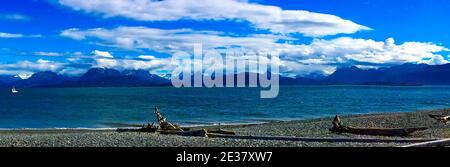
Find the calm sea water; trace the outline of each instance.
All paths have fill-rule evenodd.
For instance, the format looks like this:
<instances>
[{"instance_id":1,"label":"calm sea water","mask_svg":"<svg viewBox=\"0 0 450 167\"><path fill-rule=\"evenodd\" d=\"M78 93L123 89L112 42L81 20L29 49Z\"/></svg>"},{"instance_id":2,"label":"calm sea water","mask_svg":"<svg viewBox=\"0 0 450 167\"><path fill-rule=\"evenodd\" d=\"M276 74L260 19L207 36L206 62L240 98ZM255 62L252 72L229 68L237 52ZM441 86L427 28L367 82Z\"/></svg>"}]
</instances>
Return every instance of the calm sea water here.
<instances>
[{"instance_id":1,"label":"calm sea water","mask_svg":"<svg viewBox=\"0 0 450 167\"><path fill-rule=\"evenodd\" d=\"M14 128L102 128L117 127L120 123L129 124L142 124L146 122L155 122L153 111L153 105L160 106L161 112L173 122L185 125L193 125L227 123L248 123L263 122L271 120L294 120L316 118L336 115L357 114L377 112L397 112L450 107L450 86L398 87L367 86L287 86L281 88L278 98L272 99L259 99L260 90L247 88L217 88L213 89L201 88L188 88L180 89L167 87L151 88L47 88L21 89L19 94L11 94L9 89L0 89L0 127L5 129Z\"/></svg>"}]
</instances>

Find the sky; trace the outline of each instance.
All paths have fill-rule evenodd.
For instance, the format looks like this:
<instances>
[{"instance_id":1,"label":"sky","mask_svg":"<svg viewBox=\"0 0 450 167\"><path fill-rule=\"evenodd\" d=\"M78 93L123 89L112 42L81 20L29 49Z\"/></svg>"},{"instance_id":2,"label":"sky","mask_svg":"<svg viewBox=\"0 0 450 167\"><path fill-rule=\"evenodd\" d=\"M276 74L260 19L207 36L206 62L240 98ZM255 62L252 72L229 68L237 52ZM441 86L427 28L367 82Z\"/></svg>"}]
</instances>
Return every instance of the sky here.
<instances>
[{"instance_id":1,"label":"sky","mask_svg":"<svg viewBox=\"0 0 450 167\"><path fill-rule=\"evenodd\" d=\"M248 0L164 0L160 1L148 0L92 0L88 1L72 0L2 0L0 7L0 75L14 75L27 76L40 71L53 71L61 74L76 76L93 67L115 68L120 70L129 69L144 69L156 74L170 73L173 69L170 59L175 52L193 50L193 44L202 44L203 50L231 48L238 48L252 51L269 50L277 53L279 57L280 73L289 76L307 76L311 74L330 74L338 68L352 66L363 68L374 68L385 67L407 63L424 63L432 65L449 63L450 43L450 3L446 0Z\"/></svg>"}]
</instances>

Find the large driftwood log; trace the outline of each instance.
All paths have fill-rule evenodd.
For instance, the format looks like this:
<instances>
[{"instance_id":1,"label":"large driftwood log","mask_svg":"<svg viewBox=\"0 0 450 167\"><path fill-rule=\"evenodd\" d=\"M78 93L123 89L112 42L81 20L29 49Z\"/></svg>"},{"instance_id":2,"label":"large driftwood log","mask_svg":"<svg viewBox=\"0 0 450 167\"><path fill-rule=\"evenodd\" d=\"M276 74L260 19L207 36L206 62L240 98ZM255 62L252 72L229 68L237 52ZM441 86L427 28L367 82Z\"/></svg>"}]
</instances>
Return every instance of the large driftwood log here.
<instances>
[{"instance_id":1,"label":"large driftwood log","mask_svg":"<svg viewBox=\"0 0 450 167\"><path fill-rule=\"evenodd\" d=\"M221 129L201 129L197 130L182 131L174 130L160 130L156 131L159 132L161 134L170 134L184 136L195 136L204 137L208 137L211 135L225 135L229 136L231 135L235 135L235 132L223 130Z\"/></svg>"},{"instance_id":2,"label":"large driftwood log","mask_svg":"<svg viewBox=\"0 0 450 167\"><path fill-rule=\"evenodd\" d=\"M201 129L199 130L182 131L174 130L162 130L158 132L161 134L168 134L184 136L191 136L204 137L208 137L208 133L206 129Z\"/></svg>"},{"instance_id":3,"label":"large driftwood log","mask_svg":"<svg viewBox=\"0 0 450 167\"><path fill-rule=\"evenodd\" d=\"M158 121L159 125L162 130L172 130L183 131L183 129L178 126L173 124L169 122L168 122L166 118L162 116L158 108L158 107L155 106L154 111L155 114Z\"/></svg>"},{"instance_id":4,"label":"large driftwood log","mask_svg":"<svg viewBox=\"0 0 450 167\"><path fill-rule=\"evenodd\" d=\"M189 128L182 128L169 122L160 112L157 106L154 107L154 112L156 116L159 126L154 125L154 123L145 125L138 129L119 129L116 131L123 132L159 132L165 134L176 134L176 132L190 131L189 130ZM173 131L174 133L171 132Z\"/></svg>"},{"instance_id":5,"label":"large driftwood log","mask_svg":"<svg viewBox=\"0 0 450 167\"><path fill-rule=\"evenodd\" d=\"M159 126L155 126L152 122L152 124L145 125L141 128L137 129L119 129L116 131L121 132L157 132L161 134L170 134L184 136L193 136L208 137L208 134L214 134L231 135L235 135L235 132L231 131L224 130L219 128L211 129L206 129L192 130L189 128L183 128L171 123L160 113L159 109L155 105L154 112L155 114L159 124Z\"/></svg>"},{"instance_id":6,"label":"large driftwood log","mask_svg":"<svg viewBox=\"0 0 450 167\"><path fill-rule=\"evenodd\" d=\"M450 123L450 116L446 115L441 115L429 114L430 117L439 121L440 122L444 123L446 125Z\"/></svg>"},{"instance_id":7,"label":"large driftwood log","mask_svg":"<svg viewBox=\"0 0 450 167\"><path fill-rule=\"evenodd\" d=\"M141 126L141 128L136 129L132 128L134 129L118 129L115 131L120 132L153 132L151 133L158 131L159 129L159 127L154 125L154 123L150 124L149 124Z\"/></svg>"},{"instance_id":8,"label":"large driftwood log","mask_svg":"<svg viewBox=\"0 0 450 167\"><path fill-rule=\"evenodd\" d=\"M162 116L158 108L155 105L155 111L156 117L159 123L160 129L160 130L156 131L162 134L175 134L183 136L202 136L207 137L208 132L209 133L222 134L231 135L235 135L235 133L231 131L227 131L219 128L215 129L207 129L195 130L191 130L188 128L182 128L177 125L170 123L166 118Z\"/></svg>"},{"instance_id":9,"label":"large driftwood log","mask_svg":"<svg viewBox=\"0 0 450 167\"><path fill-rule=\"evenodd\" d=\"M332 122L333 126L330 130L331 132L340 134L341 133L346 133L362 135L386 136L406 136L416 131L425 130L429 128L425 127L407 128L360 128L342 125L342 123L339 117L340 116L336 116Z\"/></svg>"},{"instance_id":10,"label":"large driftwood log","mask_svg":"<svg viewBox=\"0 0 450 167\"><path fill-rule=\"evenodd\" d=\"M235 135L235 132L231 131L229 131L218 128L219 129L206 129L207 133L219 134L230 135Z\"/></svg>"},{"instance_id":11,"label":"large driftwood log","mask_svg":"<svg viewBox=\"0 0 450 167\"><path fill-rule=\"evenodd\" d=\"M137 130L137 131L142 132L156 132L159 128L152 123L153 124L148 124Z\"/></svg>"}]
</instances>

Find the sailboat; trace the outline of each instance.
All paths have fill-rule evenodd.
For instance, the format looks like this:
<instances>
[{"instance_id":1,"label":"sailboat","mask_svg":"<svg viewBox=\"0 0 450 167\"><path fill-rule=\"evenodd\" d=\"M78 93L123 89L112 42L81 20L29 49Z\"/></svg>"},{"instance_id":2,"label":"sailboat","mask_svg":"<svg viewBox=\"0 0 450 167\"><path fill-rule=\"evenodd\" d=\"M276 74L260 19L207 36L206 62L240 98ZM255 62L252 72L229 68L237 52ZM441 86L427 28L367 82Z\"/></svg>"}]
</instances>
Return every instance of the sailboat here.
<instances>
[{"instance_id":1,"label":"sailboat","mask_svg":"<svg viewBox=\"0 0 450 167\"><path fill-rule=\"evenodd\" d=\"M13 94L15 94L19 93L14 86L11 91L12 91Z\"/></svg>"}]
</instances>

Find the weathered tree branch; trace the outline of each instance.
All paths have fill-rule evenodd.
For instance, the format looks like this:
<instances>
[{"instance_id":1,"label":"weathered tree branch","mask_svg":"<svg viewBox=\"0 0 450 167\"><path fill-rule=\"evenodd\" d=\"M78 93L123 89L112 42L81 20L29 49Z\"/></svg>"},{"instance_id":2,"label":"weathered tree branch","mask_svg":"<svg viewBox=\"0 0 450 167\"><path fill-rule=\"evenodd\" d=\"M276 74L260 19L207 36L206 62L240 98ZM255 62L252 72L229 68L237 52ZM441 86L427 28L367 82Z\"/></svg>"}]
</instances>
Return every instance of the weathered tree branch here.
<instances>
[{"instance_id":1,"label":"weathered tree branch","mask_svg":"<svg viewBox=\"0 0 450 167\"><path fill-rule=\"evenodd\" d=\"M440 122L444 123L446 125L450 123L450 116L444 115L440 115L430 114L429 116L434 119L438 120Z\"/></svg>"}]
</instances>

